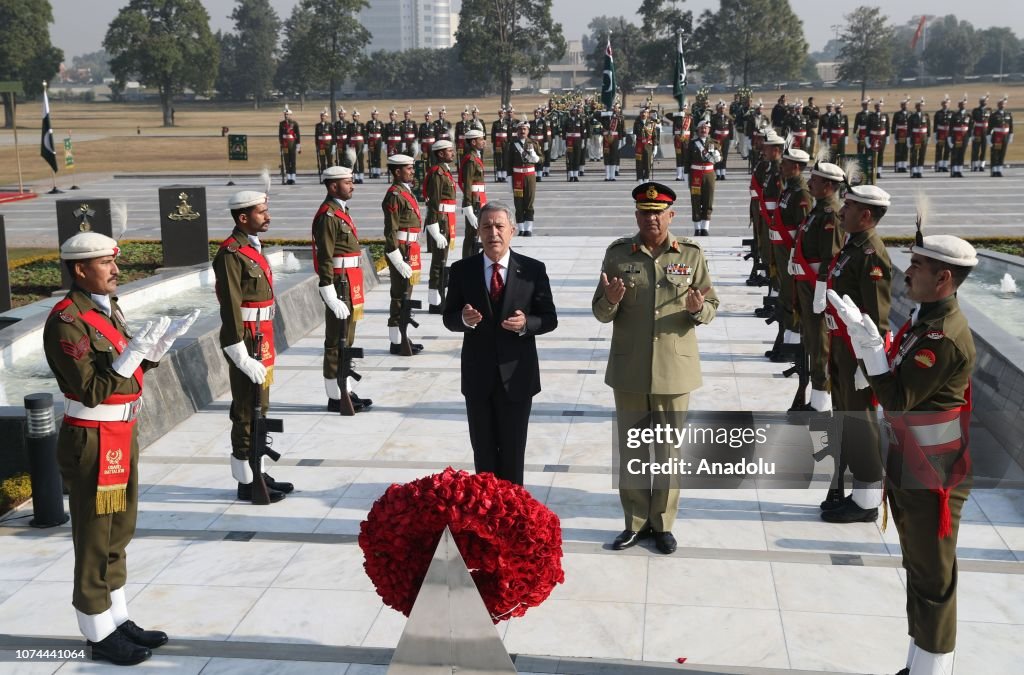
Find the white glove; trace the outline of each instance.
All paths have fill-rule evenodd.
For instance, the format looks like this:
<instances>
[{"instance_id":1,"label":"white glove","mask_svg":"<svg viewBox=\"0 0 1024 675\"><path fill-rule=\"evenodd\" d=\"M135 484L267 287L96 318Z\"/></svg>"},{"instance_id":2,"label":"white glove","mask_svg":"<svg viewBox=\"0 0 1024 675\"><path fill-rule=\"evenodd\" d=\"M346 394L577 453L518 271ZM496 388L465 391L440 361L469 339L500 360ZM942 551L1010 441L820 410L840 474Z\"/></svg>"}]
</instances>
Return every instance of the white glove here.
<instances>
[{"instance_id":1,"label":"white glove","mask_svg":"<svg viewBox=\"0 0 1024 675\"><path fill-rule=\"evenodd\" d=\"M240 342L235 344L224 347L223 350L236 366L254 383L261 384L265 381L266 375L266 367L259 361L251 357L248 353L243 342Z\"/></svg>"},{"instance_id":2,"label":"white glove","mask_svg":"<svg viewBox=\"0 0 1024 675\"><path fill-rule=\"evenodd\" d=\"M722 158L721 153L717 150L711 150L710 156L712 159L713 163L717 163L721 162Z\"/></svg>"},{"instance_id":3,"label":"white glove","mask_svg":"<svg viewBox=\"0 0 1024 675\"><path fill-rule=\"evenodd\" d=\"M436 223L431 223L426 226L426 230L438 247L442 249L448 247L448 241L440 232L440 226Z\"/></svg>"},{"instance_id":4,"label":"white glove","mask_svg":"<svg viewBox=\"0 0 1024 675\"><path fill-rule=\"evenodd\" d=\"M954 142L951 136L950 138L947 138L947 144L949 148L953 148L954 146Z\"/></svg>"},{"instance_id":5,"label":"white glove","mask_svg":"<svg viewBox=\"0 0 1024 675\"><path fill-rule=\"evenodd\" d=\"M412 276L412 269L409 264L404 261L400 252L397 248L394 250L386 253L386 256L402 277L407 279Z\"/></svg>"},{"instance_id":6,"label":"white glove","mask_svg":"<svg viewBox=\"0 0 1024 675\"><path fill-rule=\"evenodd\" d=\"M1007 143L1012 143L1013 141L1014 134L1012 133L1010 133L1008 137L1008 139Z\"/></svg>"},{"instance_id":7,"label":"white glove","mask_svg":"<svg viewBox=\"0 0 1024 675\"><path fill-rule=\"evenodd\" d=\"M870 385L859 363L855 368L854 378L855 382L855 390L859 391L868 388Z\"/></svg>"},{"instance_id":8,"label":"white glove","mask_svg":"<svg viewBox=\"0 0 1024 675\"><path fill-rule=\"evenodd\" d=\"M297 153L301 153L301 145L300 143L296 145L296 147Z\"/></svg>"},{"instance_id":9,"label":"white glove","mask_svg":"<svg viewBox=\"0 0 1024 675\"><path fill-rule=\"evenodd\" d=\"M466 220L472 227L477 228L478 226L478 219L474 211L472 206L463 207L463 213Z\"/></svg>"},{"instance_id":10,"label":"white glove","mask_svg":"<svg viewBox=\"0 0 1024 675\"><path fill-rule=\"evenodd\" d=\"M177 319L171 320L168 328L146 355L147 360L155 362L159 361L169 350L177 338L185 334L193 324L200 314L200 309L195 309L187 315Z\"/></svg>"},{"instance_id":11,"label":"white glove","mask_svg":"<svg viewBox=\"0 0 1024 675\"><path fill-rule=\"evenodd\" d=\"M846 295L842 298L833 290L827 290L827 296L828 300L836 310L845 325L858 358L864 358L864 355L876 349L884 349L881 335L870 317L862 313L850 297Z\"/></svg>"},{"instance_id":12,"label":"white glove","mask_svg":"<svg viewBox=\"0 0 1024 675\"><path fill-rule=\"evenodd\" d=\"M820 314L825 311L826 305L826 298L827 282L819 281L815 281L815 286L812 307L813 314Z\"/></svg>"},{"instance_id":13,"label":"white glove","mask_svg":"<svg viewBox=\"0 0 1024 675\"><path fill-rule=\"evenodd\" d=\"M338 319L347 319L350 315L350 311L345 303L338 297L333 285L318 286L319 293L327 308L333 312Z\"/></svg>"},{"instance_id":14,"label":"white glove","mask_svg":"<svg viewBox=\"0 0 1024 675\"><path fill-rule=\"evenodd\" d=\"M540 159L539 155L531 148L524 156L527 162L534 164L539 163Z\"/></svg>"},{"instance_id":15,"label":"white glove","mask_svg":"<svg viewBox=\"0 0 1024 675\"><path fill-rule=\"evenodd\" d=\"M154 322L147 322L142 329L128 344L124 350L112 364L112 369L124 378L130 378L167 330L170 324L170 319L165 316Z\"/></svg>"}]
</instances>

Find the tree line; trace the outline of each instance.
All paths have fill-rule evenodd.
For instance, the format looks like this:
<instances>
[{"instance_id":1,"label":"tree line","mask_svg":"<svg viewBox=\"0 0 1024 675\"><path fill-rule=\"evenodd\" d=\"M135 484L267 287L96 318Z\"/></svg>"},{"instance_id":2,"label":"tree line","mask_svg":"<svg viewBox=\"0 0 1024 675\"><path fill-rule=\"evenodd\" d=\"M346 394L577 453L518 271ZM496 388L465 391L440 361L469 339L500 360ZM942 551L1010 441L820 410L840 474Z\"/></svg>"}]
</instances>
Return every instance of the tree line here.
<instances>
[{"instance_id":1,"label":"tree line","mask_svg":"<svg viewBox=\"0 0 1024 675\"><path fill-rule=\"evenodd\" d=\"M458 97L499 93L504 104L510 100L514 75L540 79L566 52L563 27L551 18L552 0L463 0L454 48L365 53L372 36L357 19L368 0L300 0L283 21L268 0L235 0L232 30L211 32L209 14L199 0L129 0L109 25L101 51L76 57L71 67L114 78L115 97L133 79L159 92L166 125L171 125L171 100L187 90L228 100L250 101L257 109L277 92L294 99L321 92L329 94L332 118L336 110L336 94L346 80L367 95ZM720 0L717 11L705 10L698 16L683 8L684 0L643 0L635 18L599 16L590 21L582 38L586 61L599 82L606 41L611 35L618 83L624 96L641 85L670 82L678 36L682 35L687 65L706 84L746 85L817 79L816 62L838 61L840 80L863 82L862 87L926 75L959 79L978 73L1014 72L1024 66L1023 44L1008 27L978 29L953 15L893 25L878 7L858 7L844 17L841 33L818 53L809 53L802 22L786 0ZM48 26L54 20L49 0L0 0L0 24L6 27L0 47L0 80L22 80L27 96L37 94L63 61L63 52L50 44ZM10 127L12 104L5 93L5 121Z\"/></svg>"}]
</instances>

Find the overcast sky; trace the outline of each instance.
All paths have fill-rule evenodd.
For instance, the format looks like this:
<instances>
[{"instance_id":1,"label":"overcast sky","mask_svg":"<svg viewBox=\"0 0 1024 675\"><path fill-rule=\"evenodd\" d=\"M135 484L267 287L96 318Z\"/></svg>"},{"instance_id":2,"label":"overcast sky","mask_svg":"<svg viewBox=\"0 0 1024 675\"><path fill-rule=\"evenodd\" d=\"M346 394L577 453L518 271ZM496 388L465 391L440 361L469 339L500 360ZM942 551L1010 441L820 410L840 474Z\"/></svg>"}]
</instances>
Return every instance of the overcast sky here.
<instances>
[{"instance_id":1,"label":"overcast sky","mask_svg":"<svg viewBox=\"0 0 1024 675\"><path fill-rule=\"evenodd\" d=\"M833 35L832 26L843 21L837 12L848 12L860 4L881 7L892 23L903 24L922 13L933 15L955 14L962 19L968 19L976 27L1005 26L1010 28L1020 37L1024 37L1024 4L1018 6L1014 0L976 4L943 0L902 0L898 2L879 2L875 0L856 0L846 3L831 3L820 0L789 0L791 6L804 23L805 36L812 51L820 50ZM51 38L54 44L63 49L68 63L74 56L99 49L108 25L120 8L128 4L128 0L51 0L56 21L51 28ZM623 16L634 20L642 0L553 0L553 17L563 25L563 33L569 39L580 39L591 19L599 15ZM232 22L227 18L235 4L235 0L202 0L210 14L212 30L231 30ZM698 15L705 9L718 9L719 0L687 0L682 7ZM289 15L297 0L269 0L283 20ZM462 0L452 0L454 8L458 8Z\"/></svg>"}]
</instances>

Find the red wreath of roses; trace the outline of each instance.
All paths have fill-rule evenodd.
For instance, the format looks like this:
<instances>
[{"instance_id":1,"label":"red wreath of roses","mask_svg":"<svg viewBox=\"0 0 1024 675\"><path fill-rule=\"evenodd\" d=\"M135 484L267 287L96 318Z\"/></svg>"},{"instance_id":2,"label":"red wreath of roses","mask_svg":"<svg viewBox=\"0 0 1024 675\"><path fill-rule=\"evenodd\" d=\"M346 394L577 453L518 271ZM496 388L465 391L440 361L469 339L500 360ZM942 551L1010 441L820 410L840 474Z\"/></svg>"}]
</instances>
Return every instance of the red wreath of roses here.
<instances>
[{"instance_id":1,"label":"red wreath of roses","mask_svg":"<svg viewBox=\"0 0 1024 675\"><path fill-rule=\"evenodd\" d=\"M535 499L522 487L496 477L492 473L472 474L449 467L442 472L404 484L392 484L374 504L360 529L359 544L365 555L364 568L384 603L408 616L416 598L444 528L448 526L494 622L525 614L529 607L537 606L547 598L556 584L564 582L560 520L556 514Z\"/></svg>"}]
</instances>

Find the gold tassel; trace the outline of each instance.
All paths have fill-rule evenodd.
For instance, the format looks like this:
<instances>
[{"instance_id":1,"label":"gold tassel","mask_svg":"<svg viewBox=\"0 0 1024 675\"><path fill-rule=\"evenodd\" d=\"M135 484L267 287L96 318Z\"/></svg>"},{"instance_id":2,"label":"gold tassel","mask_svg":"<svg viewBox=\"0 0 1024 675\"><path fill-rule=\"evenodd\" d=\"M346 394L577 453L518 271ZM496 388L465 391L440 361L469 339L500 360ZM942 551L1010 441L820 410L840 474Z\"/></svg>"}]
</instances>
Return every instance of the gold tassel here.
<instances>
[{"instance_id":1,"label":"gold tassel","mask_svg":"<svg viewBox=\"0 0 1024 675\"><path fill-rule=\"evenodd\" d=\"M364 313L364 305L358 305L353 308L351 316L351 320L358 321L363 319Z\"/></svg>"},{"instance_id":2,"label":"gold tassel","mask_svg":"<svg viewBox=\"0 0 1024 675\"><path fill-rule=\"evenodd\" d=\"M266 370L266 376L262 386L263 389L269 389L273 382L274 378L274 366L269 366Z\"/></svg>"},{"instance_id":3,"label":"gold tassel","mask_svg":"<svg viewBox=\"0 0 1024 675\"><path fill-rule=\"evenodd\" d=\"M886 495L883 495L883 503L882 501L883 512L881 528L882 533L886 533L885 532L887 528L889 512L887 500Z\"/></svg>"},{"instance_id":4,"label":"gold tassel","mask_svg":"<svg viewBox=\"0 0 1024 675\"><path fill-rule=\"evenodd\" d=\"M409 280L410 284L414 286L420 282L421 276L421 271L415 270Z\"/></svg>"},{"instance_id":5,"label":"gold tassel","mask_svg":"<svg viewBox=\"0 0 1024 675\"><path fill-rule=\"evenodd\" d=\"M96 497L96 511L97 515L106 515L118 512L123 512L127 510L126 499L126 487L120 487L116 488L102 488L98 489Z\"/></svg>"}]
</instances>

